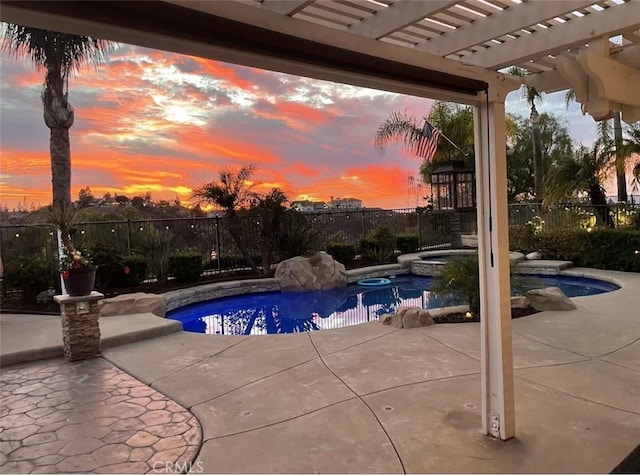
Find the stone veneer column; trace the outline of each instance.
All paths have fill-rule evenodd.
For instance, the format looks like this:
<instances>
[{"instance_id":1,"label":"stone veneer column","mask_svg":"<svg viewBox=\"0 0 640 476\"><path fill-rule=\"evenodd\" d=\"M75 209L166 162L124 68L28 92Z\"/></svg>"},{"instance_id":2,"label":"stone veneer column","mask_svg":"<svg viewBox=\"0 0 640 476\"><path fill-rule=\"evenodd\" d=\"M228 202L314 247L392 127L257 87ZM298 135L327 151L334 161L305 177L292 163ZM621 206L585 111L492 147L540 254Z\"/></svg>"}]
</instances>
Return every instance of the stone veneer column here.
<instances>
[{"instance_id":1,"label":"stone veneer column","mask_svg":"<svg viewBox=\"0 0 640 476\"><path fill-rule=\"evenodd\" d=\"M54 296L54 300L60 304L61 310L64 355L68 360L73 361L101 356L101 338L99 324L99 301L104 298L103 294L93 291L89 296L72 297L67 294Z\"/></svg>"}]
</instances>

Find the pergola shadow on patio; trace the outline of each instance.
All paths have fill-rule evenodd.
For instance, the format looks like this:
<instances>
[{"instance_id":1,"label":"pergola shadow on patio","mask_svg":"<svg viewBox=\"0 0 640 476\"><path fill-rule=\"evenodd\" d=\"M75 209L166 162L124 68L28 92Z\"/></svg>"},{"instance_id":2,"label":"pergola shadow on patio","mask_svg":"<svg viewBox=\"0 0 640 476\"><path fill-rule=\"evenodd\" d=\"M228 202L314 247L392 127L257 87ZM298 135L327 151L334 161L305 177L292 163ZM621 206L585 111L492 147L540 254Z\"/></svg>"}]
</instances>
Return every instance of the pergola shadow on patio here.
<instances>
[{"instance_id":1,"label":"pergola shadow on patio","mask_svg":"<svg viewBox=\"0 0 640 476\"><path fill-rule=\"evenodd\" d=\"M86 35L290 73L471 105L475 107L475 132L479 250L481 269L481 308L484 319L480 327L480 412L483 432L506 440L516 435L516 419L512 324L510 319L504 104L505 95L519 86L522 80L496 72L508 66L520 66L533 73L526 81L542 92L573 88L584 110L598 119L609 116L610 111L621 111L624 121L633 122L640 118L640 36L640 0L556 0L534 1L506 0L424 1L402 0L326 0L198 1L184 0L141 2L69 2L5 1L0 12L0 19L20 24ZM525 423L536 420L534 407L520 416ZM398 346L395 351L400 355L406 350Z\"/></svg>"}]
</instances>

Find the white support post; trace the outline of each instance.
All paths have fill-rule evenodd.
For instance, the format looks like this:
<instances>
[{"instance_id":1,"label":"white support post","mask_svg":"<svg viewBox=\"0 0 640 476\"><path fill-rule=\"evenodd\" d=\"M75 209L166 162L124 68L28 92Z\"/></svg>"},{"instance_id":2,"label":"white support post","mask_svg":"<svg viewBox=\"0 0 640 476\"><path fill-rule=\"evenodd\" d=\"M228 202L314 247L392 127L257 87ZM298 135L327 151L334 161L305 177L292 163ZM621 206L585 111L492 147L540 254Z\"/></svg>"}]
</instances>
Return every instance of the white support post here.
<instances>
[{"instance_id":1,"label":"white support post","mask_svg":"<svg viewBox=\"0 0 640 476\"><path fill-rule=\"evenodd\" d=\"M510 264L509 260L505 126L504 101L482 103L474 109L475 132L479 267L480 277L482 413L483 433L506 440L515 436L515 412L510 294Z\"/></svg>"}]
</instances>

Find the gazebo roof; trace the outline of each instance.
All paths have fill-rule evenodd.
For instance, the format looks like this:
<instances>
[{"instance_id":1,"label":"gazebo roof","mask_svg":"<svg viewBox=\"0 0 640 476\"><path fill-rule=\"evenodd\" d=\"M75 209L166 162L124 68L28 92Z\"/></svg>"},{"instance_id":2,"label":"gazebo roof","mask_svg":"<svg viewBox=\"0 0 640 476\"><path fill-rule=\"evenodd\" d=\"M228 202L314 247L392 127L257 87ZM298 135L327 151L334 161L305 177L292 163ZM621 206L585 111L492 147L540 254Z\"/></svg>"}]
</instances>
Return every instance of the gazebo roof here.
<instances>
[{"instance_id":1,"label":"gazebo roof","mask_svg":"<svg viewBox=\"0 0 640 476\"><path fill-rule=\"evenodd\" d=\"M514 65L532 74L524 80L542 93L572 88L584 110L597 118L607 117L610 110L621 110L627 123L640 119L640 15L640 0L421 0L249 0L203 1L199 0L91 2L5 1L0 12L1 20L49 29L55 29L296 74L411 94L475 103L488 85L498 97L521 84L522 79L505 78L497 72Z\"/></svg>"}]
</instances>

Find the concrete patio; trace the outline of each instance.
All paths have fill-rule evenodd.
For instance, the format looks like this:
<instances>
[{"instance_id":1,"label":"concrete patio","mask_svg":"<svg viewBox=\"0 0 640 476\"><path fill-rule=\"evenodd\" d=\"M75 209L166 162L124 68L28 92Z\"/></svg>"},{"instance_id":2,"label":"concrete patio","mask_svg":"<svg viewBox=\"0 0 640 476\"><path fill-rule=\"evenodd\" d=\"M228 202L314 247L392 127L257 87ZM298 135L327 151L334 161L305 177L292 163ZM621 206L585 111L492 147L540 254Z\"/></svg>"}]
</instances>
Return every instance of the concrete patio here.
<instances>
[{"instance_id":1,"label":"concrete patio","mask_svg":"<svg viewBox=\"0 0 640 476\"><path fill-rule=\"evenodd\" d=\"M516 380L517 438L504 442L481 435L480 399L479 324L442 324L422 329L398 330L374 322L340 329L301 334L267 336L214 336L179 332L106 349L103 358L193 412L202 426L202 446L192 468L207 473L608 473L640 443L640 274L578 269L566 274L597 276L617 281L623 289L602 295L573 299L579 309L568 312L545 312L513 320L514 365ZM35 339L36 329L25 335L2 323L2 344L15 339Z\"/></svg>"}]
</instances>

